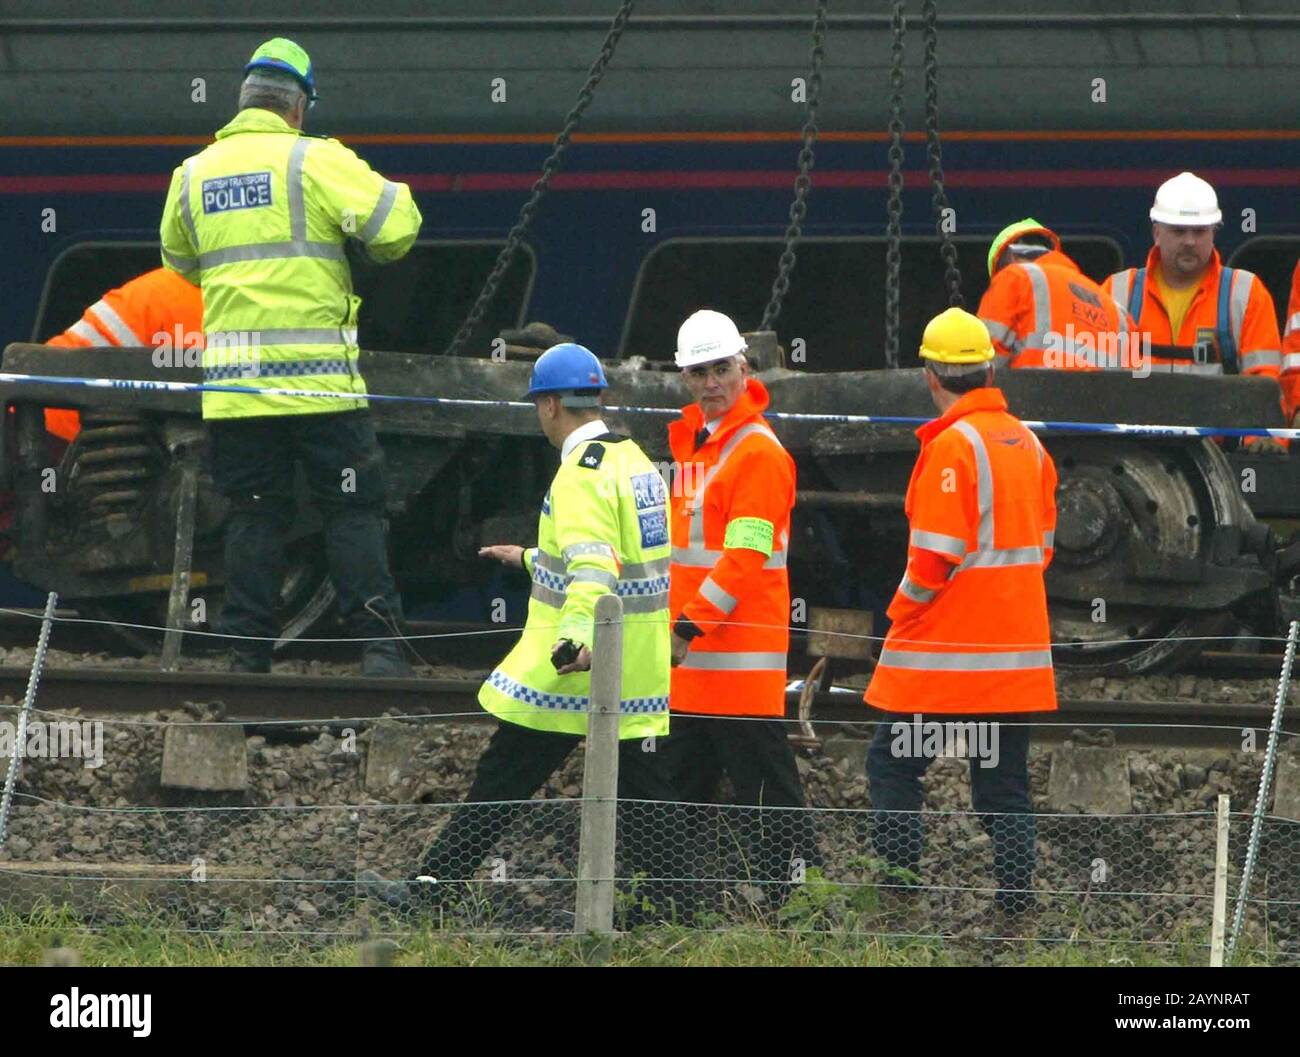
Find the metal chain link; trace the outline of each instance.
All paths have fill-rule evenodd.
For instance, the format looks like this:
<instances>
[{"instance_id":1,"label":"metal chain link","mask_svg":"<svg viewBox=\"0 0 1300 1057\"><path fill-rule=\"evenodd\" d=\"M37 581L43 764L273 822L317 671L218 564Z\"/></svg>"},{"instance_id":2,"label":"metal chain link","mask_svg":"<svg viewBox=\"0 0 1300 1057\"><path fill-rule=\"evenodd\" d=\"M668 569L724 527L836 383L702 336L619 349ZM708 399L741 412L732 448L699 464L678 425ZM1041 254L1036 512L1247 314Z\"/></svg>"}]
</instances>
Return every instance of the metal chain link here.
<instances>
[{"instance_id":1,"label":"metal chain link","mask_svg":"<svg viewBox=\"0 0 1300 1057\"><path fill-rule=\"evenodd\" d=\"M634 8L635 0L623 0L585 83L554 142L552 151L543 164L539 178L534 184L529 198L522 208L472 309L447 348L444 355L457 356L473 331L481 321L532 219L538 205L548 188L551 178L558 169L564 152L607 68Z\"/></svg>"},{"instance_id":2,"label":"metal chain link","mask_svg":"<svg viewBox=\"0 0 1300 1057\"><path fill-rule=\"evenodd\" d=\"M886 243L885 316L885 367L892 369L899 367L900 330L901 243L902 196L904 185L903 165L904 161L903 141L904 39L906 25L905 0L896 0L893 6L891 25L892 40L890 77L891 87L890 137Z\"/></svg>"},{"instance_id":3,"label":"metal chain link","mask_svg":"<svg viewBox=\"0 0 1300 1057\"><path fill-rule=\"evenodd\" d=\"M923 0L924 44L925 112L927 146L932 194L932 203L937 233L940 239L940 252L945 268L945 279L950 307L965 307L957 250L950 230L945 226L944 215L949 207L944 183L939 126L937 39L937 0Z\"/></svg>"},{"instance_id":4,"label":"metal chain link","mask_svg":"<svg viewBox=\"0 0 1300 1057\"><path fill-rule=\"evenodd\" d=\"M789 210L789 224L786 231L783 250L769 300L759 325L759 330L770 330L780 312L784 297L790 287L790 277L796 262L795 245L801 235L801 228L807 212L807 198L811 185L811 170L814 164L814 146L819 132L816 119L821 85L821 69L824 57L824 43L827 24L827 5L825 0L819 0L815 14L806 101L807 115L802 131L802 146L798 158L799 171L794 184L794 197Z\"/></svg>"}]
</instances>

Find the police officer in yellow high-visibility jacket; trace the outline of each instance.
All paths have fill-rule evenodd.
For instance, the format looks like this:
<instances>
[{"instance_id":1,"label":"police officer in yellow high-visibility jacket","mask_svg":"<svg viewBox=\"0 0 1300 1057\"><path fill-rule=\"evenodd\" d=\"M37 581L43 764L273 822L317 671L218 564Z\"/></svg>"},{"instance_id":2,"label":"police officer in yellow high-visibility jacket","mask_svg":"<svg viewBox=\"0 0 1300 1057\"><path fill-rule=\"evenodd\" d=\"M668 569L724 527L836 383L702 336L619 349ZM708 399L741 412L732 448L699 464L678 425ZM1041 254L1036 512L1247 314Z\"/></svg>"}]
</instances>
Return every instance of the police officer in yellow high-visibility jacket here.
<instances>
[{"instance_id":1,"label":"police officer in yellow high-visibility jacket","mask_svg":"<svg viewBox=\"0 0 1300 1057\"><path fill-rule=\"evenodd\" d=\"M342 614L357 637L383 636L400 617L400 600L388 568L383 529L383 464L358 367L357 309L343 243L353 237L380 263L406 255L422 221L407 186L386 180L336 140L308 137L301 130L305 112L316 99L314 74L307 54L293 42L278 37L259 47L246 67L237 117L216 133L216 142L183 163L173 174L161 225L163 264L203 289L205 342L204 382L254 388L312 390L348 394L342 398L212 392L202 394L216 488L232 501L226 536L223 630L237 636L233 663L236 670L269 671L271 643L278 632L274 613L283 574L283 537L293 518L294 463L300 461L324 520L327 555ZM367 643L363 657L364 674L392 676L411 673L392 640Z\"/></svg>"},{"instance_id":2,"label":"police officer in yellow high-visibility jacket","mask_svg":"<svg viewBox=\"0 0 1300 1057\"><path fill-rule=\"evenodd\" d=\"M670 669L668 578L670 555L667 492L662 477L633 440L610 432L599 416L599 394L607 385L600 361L583 346L568 343L551 347L536 362L529 391L547 439L561 451L561 464L542 504L536 548L502 545L483 548L479 554L528 571L532 584L527 620L520 641L483 683L479 703L501 721L477 767L467 801L484 808L462 807L424 855L423 876L440 881L415 889L366 871L361 878L368 891L391 905L448 892L447 882L470 879L519 811L501 803L529 799L570 754L587 728L596 599L612 591L622 599L624 613L619 772L619 798L660 801L675 799L654 739L668 733ZM632 869L646 869L648 811L641 805L623 805L622 833ZM671 859L671 851L660 846L658 868Z\"/></svg>"}]
</instances>

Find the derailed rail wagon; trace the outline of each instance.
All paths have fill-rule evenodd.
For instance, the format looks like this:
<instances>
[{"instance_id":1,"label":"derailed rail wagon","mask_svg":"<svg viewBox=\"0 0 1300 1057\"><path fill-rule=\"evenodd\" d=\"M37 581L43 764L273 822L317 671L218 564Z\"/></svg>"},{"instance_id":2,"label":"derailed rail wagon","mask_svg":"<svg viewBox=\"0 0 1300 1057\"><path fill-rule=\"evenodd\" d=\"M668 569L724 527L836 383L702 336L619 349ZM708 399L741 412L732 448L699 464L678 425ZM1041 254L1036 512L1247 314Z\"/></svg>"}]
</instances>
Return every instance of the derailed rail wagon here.
<instances>
[{"instance_id":1,"label":"derailed rail wagon","mask_svg":"<svg viewBox=\"0 0 1300 1057\"><path fill-rule=\"evenodd\" d=\"M1102 672L1136 672L1177 667L1241 616L1257 631L1271 631L1278 587L1300 568L1300 543L1284 544L1261 517L1300 517L1300 459L1227 454L1215 440L1049 432L1043 436L1060 472L1055 561L1046 575L1058 665ZM223 579L221 537L226 508L205 469L198 394L132 388L74 388L52 382L0 382L0 399L13 407L0 460L6 484L17 493L15 573L81 609L125 624L200 627L177 585L201 598L206 625L218 619ZM393 567L410 605L444 598L497 574L475 554L483 543L531 540L539 501L556 462L528 404L507 408L526 390L529 362L362 351L360 364L372 394L485 401L477 404L374 400L372 410L388 466L387 506ZM774 421L776 431L797 461L799 486L791 546L792 595L811 607L883 609L901 575L907 541L902 499L918 446L908 427L807 419ZM1282 426L1274 382L1250 378L1165 375L1143 380L1112 372L1015 371L999 375L1014 412L1030 420L1204 426L1202 409L1213 406L1215 427ZM934 414L920 369L807 374L781 367L773 334L749 338L775 412L929 418ZM155 368L150 349L60 349L14 343L4 353L6 373L198 383L200 369ZM281 616L286 641L323 624L333 602L317 518L302 488L289 543ZM676 408L683 402L678 377L635 360L611 365L608 404L631 408ZM668 461L664 414L629 412L608 415L613 428L633 435L655 460ZM55 463L51 459L41 411L44 405L81 407L84 430Z\"/></svg>"}]
</instances>

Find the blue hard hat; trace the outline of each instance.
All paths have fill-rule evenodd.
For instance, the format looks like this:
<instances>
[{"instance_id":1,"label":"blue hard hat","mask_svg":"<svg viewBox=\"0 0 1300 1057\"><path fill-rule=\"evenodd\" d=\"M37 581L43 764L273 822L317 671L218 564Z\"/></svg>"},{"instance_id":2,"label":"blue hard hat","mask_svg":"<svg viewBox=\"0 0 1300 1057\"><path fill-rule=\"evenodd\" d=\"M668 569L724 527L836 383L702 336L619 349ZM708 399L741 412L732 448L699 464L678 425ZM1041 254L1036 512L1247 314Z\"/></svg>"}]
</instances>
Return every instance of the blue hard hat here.
<instances>
[{"instance_id":1,"label":"blue hard hat","mask_svg":"<svg viewBox=\"0 0 1300 1057\"><path fill-rule=\"evenodd\" d=\"M580 390L605 389L608 385L603 368L598 358L586 347L573 343L561 343L545 351L534 364L527 396L530 398L540 394Z\"/></svg>"}]
</instances>

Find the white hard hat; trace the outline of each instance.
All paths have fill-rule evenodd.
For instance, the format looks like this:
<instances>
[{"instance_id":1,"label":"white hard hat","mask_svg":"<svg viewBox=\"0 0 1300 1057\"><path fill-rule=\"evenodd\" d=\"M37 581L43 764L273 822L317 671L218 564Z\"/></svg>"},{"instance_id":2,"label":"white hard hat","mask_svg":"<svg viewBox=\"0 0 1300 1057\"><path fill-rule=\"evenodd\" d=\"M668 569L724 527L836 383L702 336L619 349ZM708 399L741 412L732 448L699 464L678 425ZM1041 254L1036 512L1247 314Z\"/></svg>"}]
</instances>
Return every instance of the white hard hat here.
<instances>
[{"instance_id":1,"label":"white hard hat","mask_svg":"<svg viewBox=\"0 0 1300 1057\"><path fill-rule=\"evenodd\" d=\"M691 315L679 328L675 361L680 369L727 358L746 351L747 345L734 322L725 314L709 309L702 309Z\"/></svg>"},{"instance_id":2,"label":"white hard hat","mask_svg":"<svg viewBox=\"0 0 1300 1057\"><path fill-rule=\"evenodd\" d=\"M1157 191L1149 216L1152 221L1188 227L1208 226L1220 223L1222 216L1214 189L1209 183L1189 172L1183 172L1162 184Z\"/></svg>"}]
</instances>

